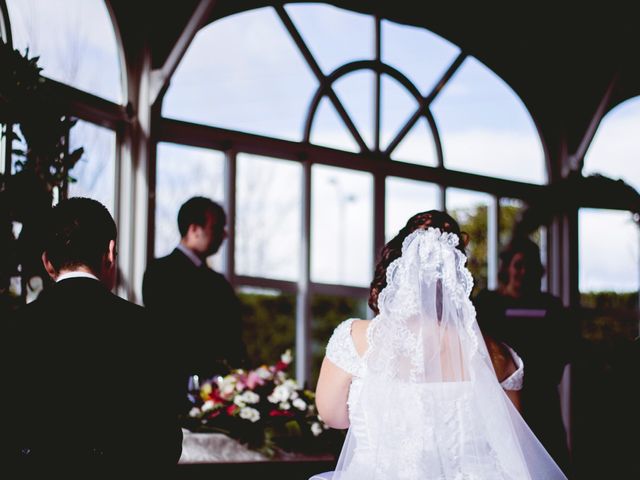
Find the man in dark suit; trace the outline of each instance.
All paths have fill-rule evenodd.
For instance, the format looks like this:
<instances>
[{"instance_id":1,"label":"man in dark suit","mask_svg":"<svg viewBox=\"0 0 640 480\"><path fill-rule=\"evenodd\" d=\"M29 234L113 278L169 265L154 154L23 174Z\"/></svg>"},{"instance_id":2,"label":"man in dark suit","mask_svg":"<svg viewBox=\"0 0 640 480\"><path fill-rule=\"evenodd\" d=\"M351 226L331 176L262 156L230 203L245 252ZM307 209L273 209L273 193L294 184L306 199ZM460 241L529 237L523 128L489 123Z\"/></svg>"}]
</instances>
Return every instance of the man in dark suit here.
<instances>
[{"instance_id":1,"label":"man in dark suit","mask_svg":"<svg viewBox=\"0 0 640 480\"><path fill-rule=\"evenodd\" d=\"M150 478L155 474L167 473L177 462L181 453L182 434L176 420L170 386L171 373L170 354L156 323L151 321L144 309L112 294L116 268L116 225L108 210L97 201L86 198L72 198L62 202L51 211L44 242L43 264L55 284L42 292L36 300L20 309L11 320L2 339L0 368L3 387L0 396L0 468L13 472L7 478L44 478L49 475L62 478Z\"/></svg>"},{"instance_id":2,"label":"man in dark suit","mask_svg":"<svg viewBox=\"0 0 640 480\"><path fill-rule=\"evenodd\" d=\"M151 261L145 273L142 286L144 304L153 312L161 312L163 317L173 319L169 327L179 352L178 368L184 384L177 393L182 400L181 413L186 413L190 406L186 396L189 376L197 375L200 380L228 372L230 368L243 367L246 361L246 349L242 339L241 312L240 303L232 287L224 277L206 266L206 258L217 252L226 236L226 216L222 207L208 198L194 196L181 206L178 216L178 225L181 237L180 243L168 256Z\"/></svg>"}]
</instances>

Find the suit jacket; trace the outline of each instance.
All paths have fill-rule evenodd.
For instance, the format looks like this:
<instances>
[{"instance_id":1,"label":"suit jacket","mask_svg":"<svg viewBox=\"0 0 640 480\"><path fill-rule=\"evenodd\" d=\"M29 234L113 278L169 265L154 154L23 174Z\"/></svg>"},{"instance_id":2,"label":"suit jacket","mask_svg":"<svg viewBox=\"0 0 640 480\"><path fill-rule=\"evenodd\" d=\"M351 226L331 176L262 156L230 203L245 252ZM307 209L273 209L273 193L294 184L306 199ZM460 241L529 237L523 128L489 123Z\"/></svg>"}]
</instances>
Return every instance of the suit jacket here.
<instances>
[{"instance_id":1,"label":"suit jacket","mask_svg":"<svg viewBox=\"0 0 640 480\"><path fill-rule=\"evenodd\" d=\"M246 361L246 350L242 338L241 310L239 301L231 285L222 275L205 266L197 267L186 255L176 248L172 253L165 257L152 261L146 270L143 281L143 302L153 312L161 313L163 318L170 318L170 324L167 328L171 332L174 343L179 352L178 369L182 372L186 392L186 377L196 374L203 378L209 378L214 375L227 373L230 368L243 367Z\"/></svg>"},{"instance_id":2,"label":"suit jacket","mask_svg":"<svg viewBox=\"0 0 640 480\"><path fill-rule=\"evenodd\" d=\"M19 310L5 327L2 343L0 368L3 385L0 401L1 427L0 469L18 468L21 473L17 478L37 477L39 470L62 473L67 478L132 478L135 472L144 472L144 479L153 471L165 472L177 464L181 451L182 434L177 422L171 393L172 381L170 353L162 336L143 308L115 296L96 280L88 278L70 278L61 281L42 293L38 299Z\"/></svg>"}]
</instances>

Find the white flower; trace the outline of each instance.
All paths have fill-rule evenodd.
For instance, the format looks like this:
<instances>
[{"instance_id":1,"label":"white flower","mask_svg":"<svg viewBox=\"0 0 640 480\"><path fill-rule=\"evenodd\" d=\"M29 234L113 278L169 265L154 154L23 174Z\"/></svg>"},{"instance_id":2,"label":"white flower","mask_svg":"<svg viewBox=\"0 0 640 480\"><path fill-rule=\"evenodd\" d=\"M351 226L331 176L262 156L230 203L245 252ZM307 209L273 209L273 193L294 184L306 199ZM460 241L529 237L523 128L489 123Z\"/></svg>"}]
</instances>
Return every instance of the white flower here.
<instances>
[{"instance_id":1,"label":"white flower","mask_svg":"<svg viewBox=\"0 0 640 480\"><path fill-rule=\"evenodd\" d=\"M324 429L329 429L329 427L324 421L318 413L317 418L318 420L321 424Z\"/></svg>"},{"instance_id":2,"label":"white flower","mask_svg":"<svg viewBox=\"0 0 640 480\"><path fill-rule=\"evenodd\" d=\"M290 391L287 386L283 384L284 385L279 385L275 387L274 391L272 393L269 397L269 401L273 403L283 402L289 400L290 396Z\"/></svg>"},{"instance_id":3,"label":"white flower","mask_svg":"<svg viewBox=\"0 0 640 480\"><path fill-rule=\"evenodd\" d=\"M214 409L214 403L212 400L209 400L205 401L201 408L202 412L206 412Z\"/></svg>"},{"instance_id":4,"label":"white flower","mask_svg":"<svg viewBox=\"0 0 640 480\"><path fill-rule=\"evenodd\" d=\"M279 408L282 410L288 410L291 408L291 404L288 402L282 402L279 404Z\"/></svg>"},{"instance_id":5,"label":"white flower","mask_svg":"<svg viewBox=\"0 0 640 480\"><path fill-rule=\"evenodd\" d=\"M307 406L306 402L300 398L296 398L293 402L293 406L299 410L304 411L306 411L305 410Z\"/></svg>"},{"instance_id":6,"label":"white flower","mask_svg":"<svg viewBox=\"0 0 640 480\"><path fill-rule=\"evenodd\" d=\"M202 413L200 409L196 407L192 407L189 413L189 415L190 417L195 418L200 416L201 414Z\"/></svg>"},{"instance_id":7,"label":"white flower","mask_svg":"<svg viewBox=\"0 0 640 480\"><path fill-rule=\"evenodd\" d=\"M255 370L255 372L259 377L263 379L267 379L271 378L272 373L271 372L266 366L262 366Z\"/></svg>"},{"instance_id":8,"label":"white flower","mask_svg":"<svg viewBox=\"0 0 640 480\"><path fill-rule=\"evenodd\" d=\"M259 395L252 391L246 390L245 392L234 397L234 403L240 407L244 407L248 404L253 404L258 403L260 399Z\"/></svg>"},{"instance_id":9,"label":"white flower","mask_svg":"<svg viewBox=\"0 0 640 480\"><path fill-rule=\"evenodd\" d=\"M235 377L229 375L223 378L218 377L218 387L220 392L223 397L229 397L235 391L236 387L236 383L237 381Z\"/></svg>"},{"instance_id":10,"label":"white flower","mask_svg":"<svg viewBox=\"0 0 640 480\"><path fill-rule=\"evenodd\" d=\"M311 426L311 431L314 436L318 436L322 433L323 429L319 422L314 422Z\"/></svg>"},{"instance_id":11,"label":"white flower","mask_svg":"<svg viewBox=\"0 0 640 480\"><path fill-rule=\"evenodd\" d=\"M246 390L241 396L244 402L248 404L253 404L258 403L260 399L259 395L252 391Z\"/></svg>"},{"instance_id":12,"label":"white flower","mask_svg":"<svg viewBox=\"0 0 640 480\"><path fill-rule=\"evenodd\" d=\"M286 364L290 364L292 360L292 356L291 351L292 350L288 349L281 355L281 361Z\"/></svg>"},{"instance_id":13,"label":"white flower","mask_svg":"<svg viewBox=\"0 0 640 480\"><path fill-rule=\"evenodd\" d=\"M241 418L246 419L254 423L260 419L260 415L259 411L253 408L249 407L245 407L240 409L240 414L239 414Z\"/></svg>"}]
</instances>

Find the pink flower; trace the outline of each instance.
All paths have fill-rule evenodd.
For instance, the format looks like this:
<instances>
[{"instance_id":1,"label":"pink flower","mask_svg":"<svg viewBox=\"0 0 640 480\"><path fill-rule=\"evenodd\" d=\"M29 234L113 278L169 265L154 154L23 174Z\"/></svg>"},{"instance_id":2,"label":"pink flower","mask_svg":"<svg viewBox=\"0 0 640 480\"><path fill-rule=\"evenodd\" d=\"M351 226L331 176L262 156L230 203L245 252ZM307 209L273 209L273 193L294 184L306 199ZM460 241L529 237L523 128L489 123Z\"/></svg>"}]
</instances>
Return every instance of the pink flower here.
<instances>
[{"instance_id":1,"label":"pink flower","mask_svg":"<svg viewBox=\"0 0 640 480\"><path fill-rule=\"evenodd\" d=\"M246 381L246 387L252 390L257 386L259 386L264 385L265 381L254 371L251 371L248 375Z\"/></svg>"}]
</instances>

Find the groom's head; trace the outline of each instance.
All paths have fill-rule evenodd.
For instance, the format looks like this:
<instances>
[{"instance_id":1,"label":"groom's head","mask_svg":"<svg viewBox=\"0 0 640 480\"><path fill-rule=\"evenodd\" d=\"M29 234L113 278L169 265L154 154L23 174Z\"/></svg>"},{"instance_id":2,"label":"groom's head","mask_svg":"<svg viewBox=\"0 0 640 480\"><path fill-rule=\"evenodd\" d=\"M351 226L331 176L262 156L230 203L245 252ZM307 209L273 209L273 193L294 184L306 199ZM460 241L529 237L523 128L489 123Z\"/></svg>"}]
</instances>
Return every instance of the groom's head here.
<instances>
[{"instance_id":1,"label":"groom's head","mask_svg":"<svg viewBox=\"0 0 640 480\"><path fill-rule=\"evenodd\" d=\"M54 279L62 273L72 271L90 271L111 289L115 276L115 246L117 235L116 225L109 211L99 202L90 198L74 197L62 201L52 209L46 227L44 241L43 261L48 272Z\"/></svg>"},{"instance_id":2,"label":"groom's head","mask_svg":"<svg viewBox=\"0 0 640 480\"><path fill-rule=\"evenodd\" d=\"M178 226L182 238L181 243L190 249L197 255L204 258L217 252L227 235L226 228L226 215L222 206L206 197L197 196L186 201L181 207L178 214Z\"/></svg>"}]
</instances>

